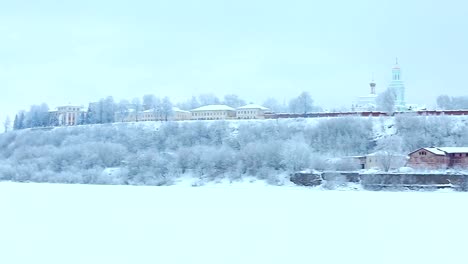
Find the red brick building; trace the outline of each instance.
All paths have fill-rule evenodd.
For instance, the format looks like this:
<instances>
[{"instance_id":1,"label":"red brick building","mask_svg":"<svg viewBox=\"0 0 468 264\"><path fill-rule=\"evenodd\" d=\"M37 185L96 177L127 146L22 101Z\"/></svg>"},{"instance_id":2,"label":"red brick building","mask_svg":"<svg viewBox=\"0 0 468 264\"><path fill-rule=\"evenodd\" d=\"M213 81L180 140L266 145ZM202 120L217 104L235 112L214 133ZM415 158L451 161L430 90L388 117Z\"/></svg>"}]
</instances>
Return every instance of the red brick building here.
<instances>
[{"instance_id":1,"label":"red brick building","mask_svg":"<svg viewBox=\"0 0 468 264\"><path fill-rule=\"evenodd\" d=\"M468 168L468 147L431 147L429 148L422 148L417 150L410 153L409 156L408 166L410 167L424 169L439 169L456 168L461 167Z\"/></svg>"}]
</instances>

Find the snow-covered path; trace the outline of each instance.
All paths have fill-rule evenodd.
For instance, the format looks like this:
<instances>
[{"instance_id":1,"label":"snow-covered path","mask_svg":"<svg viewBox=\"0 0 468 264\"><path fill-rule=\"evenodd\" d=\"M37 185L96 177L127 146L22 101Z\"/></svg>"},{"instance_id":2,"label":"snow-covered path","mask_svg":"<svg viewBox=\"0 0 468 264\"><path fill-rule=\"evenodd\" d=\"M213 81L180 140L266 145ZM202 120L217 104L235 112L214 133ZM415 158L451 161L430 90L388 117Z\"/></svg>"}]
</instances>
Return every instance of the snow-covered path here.
<instances>
[{"instance_id":1,"label":"snow-covered path","mask_svg":"<svg viewBox=\"0 0 468 264\"><path fill-rule=\"evenodd\" d=\"M0 263L95 264L146 263L237 263L373 263L467 263L466 248L468 236L468 194L451 192L444 193L340 191L323 191L301 188L263 186L259 184L203 187L159 187L105 186L15 183L2 182L0 186Z\"/></svg>"}]
</instances>

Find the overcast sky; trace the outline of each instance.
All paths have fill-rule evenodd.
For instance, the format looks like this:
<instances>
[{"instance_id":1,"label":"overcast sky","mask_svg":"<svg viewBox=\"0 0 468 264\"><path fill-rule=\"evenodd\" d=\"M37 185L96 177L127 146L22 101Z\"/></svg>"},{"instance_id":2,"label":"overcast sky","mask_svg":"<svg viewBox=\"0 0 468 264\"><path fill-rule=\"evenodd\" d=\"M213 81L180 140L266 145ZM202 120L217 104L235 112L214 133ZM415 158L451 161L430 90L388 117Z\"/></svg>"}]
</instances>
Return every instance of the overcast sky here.
<instances>
[{"instance_id":1,"label":"overcast sky","mask_svg":"<svg viewBox=\"0 0 468 264\"><path fill-rule=\"evenodd\" d=\"M234 0L154 1L83 0L79 1L47 0L0 1L0 120L34 104L46 102L52 107L66 103L85 104L111 94L116 100L129 99L151 93L161 96L170 96L175 102L202 93L213 93L220 96L234 92L249 101L260 103L269 96L275 97L280 101L287 100L303 91L309 91L317 104L327 107L350 106L356 96L367 94L369 82L374 72L378 92L384 90L391 78L391 69L397 56L406 86L408 102L432 105L438 94L467 95L465 77L468 71L468 20L467 15L468 5L462 1L401 0L309 1Z\"/></svg>"}]
</instances>

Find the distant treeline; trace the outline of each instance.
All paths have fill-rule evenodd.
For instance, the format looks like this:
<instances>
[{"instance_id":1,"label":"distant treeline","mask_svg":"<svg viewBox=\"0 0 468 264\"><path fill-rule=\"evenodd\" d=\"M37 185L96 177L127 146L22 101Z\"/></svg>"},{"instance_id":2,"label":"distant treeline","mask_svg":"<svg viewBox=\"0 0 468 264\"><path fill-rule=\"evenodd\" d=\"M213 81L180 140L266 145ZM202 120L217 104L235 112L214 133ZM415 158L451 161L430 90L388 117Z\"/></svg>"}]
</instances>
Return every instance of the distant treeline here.
<instances>
[{"instance_id":1,"label":"distant treeline","mask_svg":"<svg viewBox=\"0 0 468 264\"><path fill-rule=\"evenodd\" d=\"M92 103L82 112L77 121L77 125L90 124L103 124L123 121L121 120L115 120L115 113L122 117L131 110L137 112L152 109L162 116L168 117L172 115L172 107L176 106L183 110L191 110L206 105L210 105L223 104L235 108L245 105L247 101L234 94L225 95L222 100L212 94L203 94L197 97L193 96L186 101L173 104L169 97L160 98L148 93L141 98L135 98L131 100L123 100L116 102L112 96L106 97ZM16 130L30 128L54 126L58 126L59 122L56 115L50 114L52 109L45 103L38 105L32 105L28 111L21 111L15 116L12 128ZM321 110L321 108L314 105L310 94L306 92L302 92L299 96L292 99L287 103L280 104L275 98L270 98L263 102L264 106L275 112L286 112L302 114ZM7 124L5 124L5 130L8 131Z\"/></svg>"}]
</instances>

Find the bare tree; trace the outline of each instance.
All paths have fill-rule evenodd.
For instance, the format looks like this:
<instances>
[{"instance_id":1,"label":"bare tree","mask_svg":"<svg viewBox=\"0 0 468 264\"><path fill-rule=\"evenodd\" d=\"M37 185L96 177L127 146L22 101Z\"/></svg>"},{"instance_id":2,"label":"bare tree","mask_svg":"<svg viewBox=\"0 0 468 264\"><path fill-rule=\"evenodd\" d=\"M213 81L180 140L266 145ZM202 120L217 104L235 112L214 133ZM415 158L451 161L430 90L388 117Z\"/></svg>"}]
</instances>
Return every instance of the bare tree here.
<instances>
[{"instance_id":1,"label":"bare tree","mask_svg":"<svg viewBox=\"0 0 468 264\"><path fill-rule=\"evenodd\" d=\"M229 95L225 95L224 98L223 104L224 104L231 107L236 108L240 107L246 104L246 102L242 99L238 97L240 96L233 94L227 94Z\"/></svg>"},{"instance_id":2,"label":"bare tree","mask_svg":"<svg viewBox=\"0 0 468 264\"><path fill-rule=\"evenodd\" d=\"M447 95L441 95L437 97L437 105L440 109L447 110L451 108L452 101L450 97Z\"/></svg>"},{"instance_id":3,"label":"bare tree","mask_svg":"<svg viewBox=\"0 0 468 264\"><path fill-rule=\"evenodd\" d=\"M285 111L285 107L278 102L275 98L269 98L263 102L263 106L268 108L269 109L274 112L281 112Z\"/></svg>"},{"instance_id":4,"label":"bare tree","mask_svg":"<svg viewBox=\"0 0 468 264\"><path fill-rule=\"evenodd\" d=\"M156 104L156 100L157 100L155 95L151 94L147 94L143 96L143 102L142 104L143 110L148 110L152 108Z\"/></svg>"},{"instance_id":5,"label":"bare tree","mask_svg":"<svg viewBox=\"0 0 468 264\"><path fill-rule=\"evenodd\" d=\"M290 100L289 107L290 111L294 113L298 113L305 114L312 111L313 109L313 100L308 92L302 92L299 96Z\"/></svg>"},{"instance_id":6,"label":"bare tree","mask_svg":"<svg viewBox=\"0 0 468 264\"><path fill-rule=\"evenodd\" d=\"M126 100L122 100L118 103L117 107L118 115L120 122L124 122L125 119L128 115L129 107L130 103Z\"/></svg>"},{"instance_id":7,"label":"bare tree","mask_svg":"<svg viewBox=\"0 0 468 264\"><path fill-rule=\"evenodd\" d=\"M137 123L139 120L139 115L141 111L142 107L142 106L141 102L139 98L135 98L132 100L132 104L134 108L135 120Z\"/></svg>"},{"instance_id":8,"label":"bare tree","mask_svg":"<svg viewBox=\"0 0 468 264\"><path fill-rule=\"evenodd\" d=\"M161 112L162 116L166 122L167 120L168 122L168 118L173 114L172 104L169 98L168 97L164 97L161 103Z\"/></svg>"},{"instance_id":9,"label":"bare tree","mask_svg":"<svg viewBox=\"0 0 468 264\"><path fill-rule=\"evenodd\" d=\"M7 116L3 124L4 126L4 132L6 133L10 131L11 125L11 121L9 116Z\"/></svg>"},{"instance_id":10,"label":"bare tree","mask_svg":"<svg viewBox=\"0 0 468 264\"><path fill-rule=\"evenodd\" d=\"M220 104L220 102L219 98L212 94L203 94L199 95L199 102L201 106L207 105L211 105Z\"/></svg>"},{"instance_id":11,"label":"bare tree","mask_svg":"<svg viewBox=\"0 0 468 264\"><path fill-rule=\"evenodd\" d=\"M392 135L381 139L377 142L376 150L378 151L374 155L377 160L380 167L386 172L393 168L400 167L404 166L405 161L404 156L402 152L403 139L396 135Z\"/></svg>"}]
</instances>

